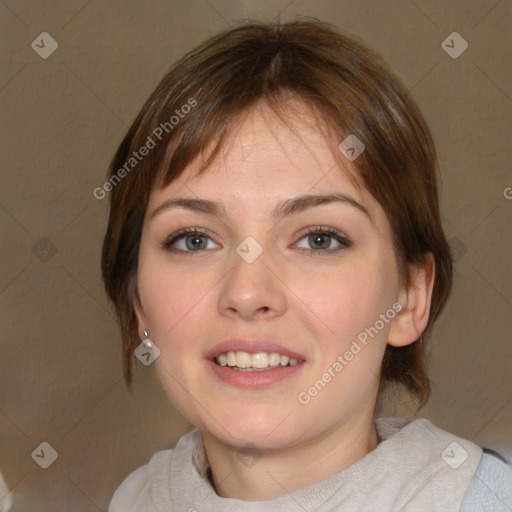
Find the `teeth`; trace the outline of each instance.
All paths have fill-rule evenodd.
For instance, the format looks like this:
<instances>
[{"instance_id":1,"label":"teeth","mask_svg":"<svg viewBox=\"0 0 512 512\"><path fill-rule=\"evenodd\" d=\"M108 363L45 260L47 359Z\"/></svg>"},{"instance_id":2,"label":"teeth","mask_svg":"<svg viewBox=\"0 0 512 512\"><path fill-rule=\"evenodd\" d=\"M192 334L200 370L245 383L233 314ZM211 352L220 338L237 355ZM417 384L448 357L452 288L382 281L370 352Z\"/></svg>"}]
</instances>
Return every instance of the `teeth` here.
<instances>
[{"instance_id":1,"label":"teeth","mask_svg":"<svg viewBox=\"0 0 512 512\"><path fill-rule=\"evenodd\" d=\"M236 366L236 360L235 353L231 351L227 353L227 364L230 366Z\"/></svg>"},{"instance_id":2,"label":"teeth","mask_svg":"<svg viewBox=\"0 0 512 512\"><path fill-rule=\"evenodd\" d=\"M265 352L260 352L252 354L242 351L229 351L229 352L221 354L215 359L217 363L222 366L226 366L235 367L243 369L253 368L258 369L268 369L269 367L286 366L294 366L298 364L298 359L291 359L287 356L274 352L269 353Z\"/></svg>"},{"instance_id":3,"label":"teeth","mask_svg":"<svg viewBox=\"0 0 512 512\"><path fill-rule=\"evenodd\" d=\"M269 356L268 354L264 352L260 352L260 353L253 354L251 357L251 366L255 368L267 368L269 365Z\"/></svg>"},{"instance_id":4,"label":"teeth","mask_svg":"<svg viewBox=\"0 0 512 512\"><path fill-rule=\"evenodd\" d=\"M236 366L240 368L247 368L251 367L252 361L251 355L249 353L245 352L236 352Z\"/></svg>"},{"instance_id":5,"label":"teeth","mask_svg":"<svg viewBox=\"0 0 512 512\"><path fill-rule=\"evenodd\" d=\"M268 361L269 366L275 367L279 366L279 365L281 361L281 357L279 353L277 353L273 352L269 354Z\"/></svg>"}]
</instances>

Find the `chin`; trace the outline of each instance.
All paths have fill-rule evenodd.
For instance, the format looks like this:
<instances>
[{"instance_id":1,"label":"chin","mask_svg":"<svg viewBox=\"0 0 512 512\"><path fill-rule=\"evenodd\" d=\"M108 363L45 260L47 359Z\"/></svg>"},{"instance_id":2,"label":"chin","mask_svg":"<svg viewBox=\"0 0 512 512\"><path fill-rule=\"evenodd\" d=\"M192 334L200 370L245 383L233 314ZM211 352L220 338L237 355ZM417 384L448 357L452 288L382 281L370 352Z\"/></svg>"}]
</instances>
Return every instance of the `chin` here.
<instances>
[{"instance_id":1,"label":"chin","mask_svg":"<svg viewBox=\"0 0 512 512\"><path fill-rule=\"evenodd\" d=\"M219 422L213 422L209 419L199 427L203 431L216 438L223 443L235 448L242 448L250 444L255 446L262 450L270 450L281 449L291 444L297 433L288 424L284 428L284 422L280 424L286 416L282 418L274 410L264 414L249 414L243 413L237 414L232 411L229 414L215 417ZM226 424L226 430L222 427Z\"/></svg>"}]
</instances>

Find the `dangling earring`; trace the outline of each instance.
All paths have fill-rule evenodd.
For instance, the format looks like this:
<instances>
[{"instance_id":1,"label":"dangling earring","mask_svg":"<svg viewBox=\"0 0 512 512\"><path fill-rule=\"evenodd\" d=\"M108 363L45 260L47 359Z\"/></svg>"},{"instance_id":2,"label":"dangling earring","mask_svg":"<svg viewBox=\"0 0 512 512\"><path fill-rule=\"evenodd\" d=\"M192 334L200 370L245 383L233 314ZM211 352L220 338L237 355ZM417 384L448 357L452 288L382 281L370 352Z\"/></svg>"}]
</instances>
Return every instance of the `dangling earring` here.
<instances>
[{"instance_id":1,"label":"dangling earring","mask_svg":"<svg viewBox=\"0 0 512 512\"><path fill-rule=\"evenodd\" d=\"M143 329L143 336L144 338L138 347L134 351L136 357L146 366L151 365L160 355L160 349L149 338L150 333L149 329Z\"/></svg>"},{"instance_id":2,"label":"dangling earring","mask_svg":"<svg viewBox=\"0 0 512 512\"><path fill-rule=\"evenodd\" d=\"M148 338L150 331L146 329L143 331L144 337L145 338L142 342L147 349L151 349L153 348L153 344L151 340L148 339Z\"/></svg>"}]
</instances>

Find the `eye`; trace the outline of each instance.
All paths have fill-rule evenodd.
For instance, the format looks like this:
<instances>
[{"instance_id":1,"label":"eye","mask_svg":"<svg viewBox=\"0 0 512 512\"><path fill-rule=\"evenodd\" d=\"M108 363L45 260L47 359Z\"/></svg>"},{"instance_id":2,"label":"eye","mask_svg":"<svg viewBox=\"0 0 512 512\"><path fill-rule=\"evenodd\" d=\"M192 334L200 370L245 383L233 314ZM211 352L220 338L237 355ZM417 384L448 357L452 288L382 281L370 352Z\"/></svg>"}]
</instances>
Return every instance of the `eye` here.
<instances>
[{"instance_id":1,"label":"eye","mask_svg":"<svg viewBox=\"0 0 512 512\"><path fill-rule=\"evenodd\" d=\"M312 255L317 255L330 252L337 252L351 246L352 242L338 231L334 229L318 226L316 227L311 227L306 229L306 234L302 236L300 240L305 239L306 243L313 249L306 247L302 247ZM333 247L333 241L334 243L334 250Z\"/></svg>"},{"instance_id":2,"label":"eye","mask_svg":"<svg viewBox=\"0 0 512 512\"><path fill-rule=\"evenodd\" d=\"M192 256L196 253L201 252L205 249L212 249L220 247L212 239L205 229L198 228L185 228L171 235L160 243L161 247L171 252L187 256ZM300 241L304 240L312 248L297 246L305 250L313 256L338 252L351 246L352 242L337 230L320 226L306 228L306 233L300 237ZM212 247L208 243L210 242L217 247Z\"/></svg>"},{"instance_id":3,"label":"eye","mask_svg":"<svg viewBox=\"0 0 512 512\"><path fill-rule=\"evenodd\" d=\"M208 245L208 240L214 243L210 236L206 234L206 231L199 228L185 228L173 234L161 243L162 247L172 252L181 253L191 257L193 252L201 252L202 249L212 249Z\"/></svg>"}]
</instances>

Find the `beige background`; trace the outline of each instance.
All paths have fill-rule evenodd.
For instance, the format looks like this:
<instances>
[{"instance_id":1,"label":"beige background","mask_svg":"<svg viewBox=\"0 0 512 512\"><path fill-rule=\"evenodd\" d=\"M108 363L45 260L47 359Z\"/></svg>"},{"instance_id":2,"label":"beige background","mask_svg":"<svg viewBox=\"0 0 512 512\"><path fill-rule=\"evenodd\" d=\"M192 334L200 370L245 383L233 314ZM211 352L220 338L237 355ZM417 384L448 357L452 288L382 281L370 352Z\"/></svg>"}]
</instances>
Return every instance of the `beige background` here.
<instances>
[{"instance_id":1,"label":"beige background","mask_svg":"<svg viewBox=\"0 0 512 512\"><path fill-rule=\"evenodd\" d=\"M127 127L167 69L183 53L207 37L246 17L289 20L299 15L312 15L345 28L382 54L413 93L433 131L441 159L443 220L457 260L453 295L435 331L432 358L433 395L428 406L419 413L442 428L496 450L512 460L512 407L510 321L512 314L511 228L512 202L503 193L512 183L511 1L487 0L290 1L168 0L141 1L59 0L49 1L7 0L0 2L2 38L0 76L2 170L0 192L0 293L2 349L0 359L0 468L14 496L14 511L105 511L114 490L129 472L147 462L155 451L171 447L190 427L167 402L153 371L136 361L136 385L130 396L122 380L119 335L100 282L100 250L106 222L107 200L95 200L92 191L103 183L107 166ZM45 471L30 456L41 442L48 442L58 453L58 459ZM45 30L59 43L57 51L43 60L30 45ZM440 45L455 30L470 44L467 50L455 60ZM384 403L380 415L412 415L407 402L398 406Z\"/></svg>"}]
</instances>

